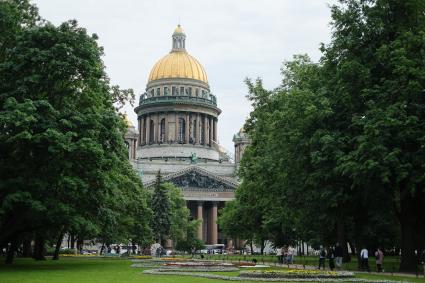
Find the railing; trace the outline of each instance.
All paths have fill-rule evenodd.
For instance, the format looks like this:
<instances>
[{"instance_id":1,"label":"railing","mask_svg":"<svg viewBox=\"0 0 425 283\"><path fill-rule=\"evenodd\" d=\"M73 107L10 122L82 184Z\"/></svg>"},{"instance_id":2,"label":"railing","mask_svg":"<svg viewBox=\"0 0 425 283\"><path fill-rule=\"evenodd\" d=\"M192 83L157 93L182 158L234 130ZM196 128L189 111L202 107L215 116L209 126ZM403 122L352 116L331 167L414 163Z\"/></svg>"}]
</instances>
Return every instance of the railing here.
<instances>
[{"instance_id":1,"label":"railing","mask_svg":"<svg viewBox=\"0 0 425 283\"><path fill-rule=\"evenodd\" d=\"M187 96L156 96L147 98L143 98L141 95L139 105L144 105L156 103L168 103L179 102L196 103L205 104L209 105L216 106L216 101L204 98L199 97Z\"/></svg>"}]
</instances>

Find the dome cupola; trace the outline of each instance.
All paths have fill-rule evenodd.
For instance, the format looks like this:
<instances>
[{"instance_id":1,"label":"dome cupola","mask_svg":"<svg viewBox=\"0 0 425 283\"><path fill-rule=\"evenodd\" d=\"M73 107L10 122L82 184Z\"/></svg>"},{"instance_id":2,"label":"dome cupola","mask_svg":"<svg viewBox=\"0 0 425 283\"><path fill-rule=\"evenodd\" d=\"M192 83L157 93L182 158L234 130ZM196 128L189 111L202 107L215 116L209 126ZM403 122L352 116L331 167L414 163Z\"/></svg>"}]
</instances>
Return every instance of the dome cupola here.
<instances>
[{"instance_id":1,"label":"dome cupola","mask_svg":"<svg viewBox=\"0 0 425 283\"><path fill-rule=\"evenodd\" d=\"M140 97L139 105L135 110L138 116L138 126L140 151L139 158L147 160L159 159L164 160L185 160L195 155L199 160L207 160L217 162L221 160L217 137L217 127L218 117L221 111L217 106L217 99L210 91L206 72L202 65L186 51L186 36L181 26L177 25L172 35L172 44L171 51L153 66L149 75L146 91Z\"/></svg>"},{"instance_id":2,"label":"dome cupola","mask_svg":"<svg viewBox=\"0 0 425 283\"><path fill-rule=\"evenodd\" d=\"M185 40L186 36L183 31L179 23L172 36L172 51L185 51Z\"/></svg>"}]
</instances>

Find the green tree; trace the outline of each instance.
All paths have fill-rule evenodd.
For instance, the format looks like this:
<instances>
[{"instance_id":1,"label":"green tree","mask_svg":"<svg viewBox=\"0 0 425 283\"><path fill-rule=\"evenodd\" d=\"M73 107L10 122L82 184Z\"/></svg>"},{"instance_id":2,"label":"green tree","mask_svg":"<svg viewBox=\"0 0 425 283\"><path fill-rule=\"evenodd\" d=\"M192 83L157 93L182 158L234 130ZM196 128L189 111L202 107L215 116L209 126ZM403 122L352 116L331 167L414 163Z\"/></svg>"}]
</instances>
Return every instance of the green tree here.
<instances>
[{"instance_id":1,"label":"green tree","mask_svg":"<svg viewBox=\"0 0 425 283\"><path fill-rule=\"evenodd\" d=\"M326 72L335 80L328 80L328 89L333 91L335 102L339 93L357 104L350 118L350 128L354 132L348 142L352 149L340 161L338 168L342 175L351 178L355 186L370 194L379 189L384 199L389 196L391 202L385 202L391 209L390 213L396 215L399 221L402 254L400 269L404 271L416 271L415 249L420 249L425 245L423 223L425 214L422 208L425 203L424 184L424 166L422 161L424 157L424 127L425 51L425 2L419 1L375 0L377 1L342 1L343 6L333 6L332 13L335 28L332 44L323 48Z\"/></svg>"},{"instance_id":2,"label":"green tree","mask_svg":"<svg viewBox=\"0 0 425 283\"><path fill-rule=\"evenodd\" d=\"M172 204L166 187L162 182L162 177L159 171L156 177L156 182L154 190L152 194L151 201L150 205L153 212L152 222L151 225L153 232L155 240L163 246L165 246L165 240L169 239L171 230L172 221Z\"/></svg>"},{"instance_id":3,"label":"green tree","mask_svg":"<svg viewBox=\"0 0 425 283\"><path fill-rule=\"evenodd\" d=\"M139 200L147 198L140 180L128 162L127 151L123 137L127 127L113 105L127 94L131 96L132 91L122 91L109 85L101 58L103 51L96 43L97 35L89 36L85 29L78 27L75 21L68 22L56 27L43 21L37 23L37 17L30 18L37 10L26 1L1 1L0 12L9 16L1 19L15 24L12 31L7 29L0 32L2 52L0 62L0 165L0 247L11 245L7 261L11 262L14 251L28 235L34 235L36 244L36 258L43 259L44 245L50 238L55 243L60 243L65 232L71 232L78 236L80 242L86 237L98 237L109 228L115 228L114 232L127 239L135 217L140 218L140 212L149 214L145 202ZM59 250L56 244L55 259Z\"/></svg>"}]
</instances>

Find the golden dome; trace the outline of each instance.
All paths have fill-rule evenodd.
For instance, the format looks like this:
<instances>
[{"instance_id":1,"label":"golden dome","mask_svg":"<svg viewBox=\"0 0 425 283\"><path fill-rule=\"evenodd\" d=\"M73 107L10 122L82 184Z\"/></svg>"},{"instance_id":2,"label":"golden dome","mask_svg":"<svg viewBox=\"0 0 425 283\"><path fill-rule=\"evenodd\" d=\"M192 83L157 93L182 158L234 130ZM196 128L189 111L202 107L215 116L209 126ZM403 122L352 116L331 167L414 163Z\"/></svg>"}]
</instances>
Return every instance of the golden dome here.
<instances>
[{"instance_id":1,"label":"golden dome","mask_svg":"<svg viewBox=\"0 0 425 283\"><path fill-rule=\"evenodd\" d=\"M148 81L149 82L160 79L173 78L181 78L197 80L201 81L208 84L208 81L206 73L203 67L194 57L190 55L185 51L173 51L161 59L155 64L150 73Z\"/></svg>"},{"instance_id":2,"label":"golden dome","mask_svg":"<svg viewBox=\"0 0 425 283\"><path fill-rule=\"evenodd\" d=\"M172 36L172 49L170 53L158 61L153 67L149 76L148 83L155 80L164 79L176 78L191 79L201 81L208 84L208 81L206 73L203 67L195 58L188 54L185 48L185 35L182 28L179 23Z\"/></svg>"}]
</instances>

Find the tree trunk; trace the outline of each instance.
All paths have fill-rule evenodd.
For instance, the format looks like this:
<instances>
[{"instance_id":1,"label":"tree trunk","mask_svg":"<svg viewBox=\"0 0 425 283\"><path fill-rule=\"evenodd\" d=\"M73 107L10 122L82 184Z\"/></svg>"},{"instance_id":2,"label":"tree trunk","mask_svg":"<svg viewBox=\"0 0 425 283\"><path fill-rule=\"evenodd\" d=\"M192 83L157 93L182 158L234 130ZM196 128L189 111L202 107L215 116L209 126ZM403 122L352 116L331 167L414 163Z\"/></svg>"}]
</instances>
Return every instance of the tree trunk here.
<instances>
[{"instance_id":1,"label":"tree trunk","mask_svg":"<svg viewBox=\"0 0 425 283\"><path fill-rule=\"evenodd\" d=\"M13 262L14 257L16 249L17 249L17 241L15 240L13 240L9 246L8 246L6 254L5 264L12 264Z\"/></svg>"},{"instance_id":2,"label":"tree trunk","mask_svg":"<svg viewBox=\"0 0 425 283\"><path fill-rule=\"evenodd\" d=\"M400 217L401 239L401 252L400 267L400 271L407 272L415 272L417 267L417 261L415 253L416 236L415 218L416 220L415 203L413 197L410 193L401 193L400 208Z\"/></svg>"},{"instance_id":3,"label":"tree trunk","mask_svg":"<svg viewBox=\"0 0 425 283\"><path fill-rule=\"evenodd\" d=\"M102 243L101 250L100 251L100 255L102 255L105 247L105 243Z\"/></svg>"},{"instance_id":4,"label":"tree trunk","mask_svg":"<svg viewBox=\"0 0 425 283\"><path fill-rule=\"evenodd\" d=\"M64 229L62 228L57 239L57 240L54 253L52 260L59 260L59 254L62 242L64 235Z\"/></svg>"},{"instance_id":5,"label":"tree trunk","mask_svg":"<svg viewBox=\"0 0 425 283\"><path fill-rule=\"evenodd\" d=\"M261 239L261 252L260 250L261 254L262 256L264 253L265 244L265 240L263 239Z\"/></svg>"},{"instance_id":6,"label":"tree trunk","mask_svg":"<svg viewBox=\"0 0 425 283\"><path fill-rule=\"evenodd\" d=\"M74 234L72 234L70 235L71 239L70 238L71 245L71 249L74 249L75 247L75 238Z\"/></svg>"},{"instance_id":7,"label":"tree trunk","mask_svg":"<svg viewBox=\"0 0 425 283\"><path fill-rule=\"evenodd\" d=\"M356 249L353 243L349 241L348 243L350 247L351 251L351 255L353 256L356 256L357 252L356 254Z\"/></svg>"},{"instance_id":8,"label":"tree trunk","mask_svg":"<svg viewBox=\"0 0 425 283\"><path fill-rule=\"evenodd\" d=\"M136 255L136 245L134 241L131 242L132 246L132 254Z\"/></svg>"},{"instance_id":9,"label":"tree trunk","mask_svg":"<svg viewBox=\"0 0 425 283\"><path fill-rule=\"evenodd\" d=\"M44 249L45 240L43 236L38 235L35 239L34 254L34 259L37 260L45 260L45 247Z\"/></svg>"},{"instance_id":10,"label":"tree trunk","mask_svg":"<svg viewBox=\"0 0 425 283\"><path fill-rule=\"evenodd\" d=\"M343 254L343 262L349 262L350 260L349 254L348 253L348 249L346 237L345 228L344 222L342 217L339 217L337 221L337 239L339 244L342 248Z\"/></svg>"},{"instance_id":11,"label":"tree trunk","mask_svg":"<svg viewBox=\"0 0 425 283\"><path fill-rule=\"evenodd\" d=\"M82 253L83 245L83 239L78 239L77 241L77 245L78 253L80 254Z\"/></svg>"},{"instance_id":12,"label":"tree trunk","mask_svg":"<svg viewBox=\"0 0 425 283\"><path fill-rule=\"evenodd\" d=\"M31 257L32 252L31 249L31 239L32 238L28 237L23 240L23 249L22 256L25 257Z\"/></svg>"}]
</instances>

